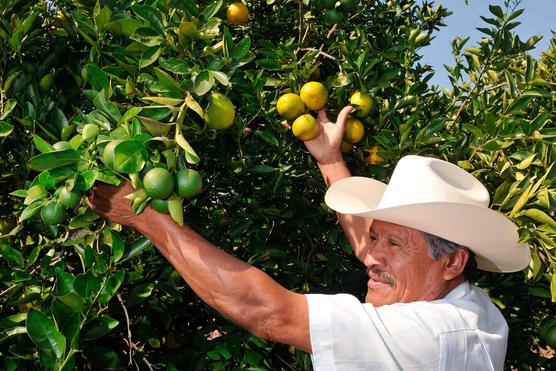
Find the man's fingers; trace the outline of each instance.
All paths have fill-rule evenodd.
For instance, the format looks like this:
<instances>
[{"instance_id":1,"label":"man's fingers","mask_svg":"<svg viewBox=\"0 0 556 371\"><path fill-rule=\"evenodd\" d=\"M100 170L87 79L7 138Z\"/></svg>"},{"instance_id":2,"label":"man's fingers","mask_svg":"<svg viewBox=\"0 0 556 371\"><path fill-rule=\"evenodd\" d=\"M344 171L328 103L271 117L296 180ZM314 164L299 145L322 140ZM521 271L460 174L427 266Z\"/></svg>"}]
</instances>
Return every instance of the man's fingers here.
<instances>
[{"instance_id":1,"label":"man's fingers","mask_svg":"<svg viewBox=\"0 0 556 371\"><path fill-rule=\"evenodd\" d=\"M327 116L326 110L327 109L323 108L318 111L318 118L321 123L326 123L330 121Z\"/></svg>"},{"instance_id":2,"label":"man's fingers","mask_svg":"<svg viewBox=\"0 0 556 371\"><path fill-rule=\"evenodd\" d=\"M337 118L336 124L342 127L342 128L345 127L345 124L348 118L350 113L353 109L353 107L351 106L347 106L342 109Z\"/></svg>"}]
</instances>

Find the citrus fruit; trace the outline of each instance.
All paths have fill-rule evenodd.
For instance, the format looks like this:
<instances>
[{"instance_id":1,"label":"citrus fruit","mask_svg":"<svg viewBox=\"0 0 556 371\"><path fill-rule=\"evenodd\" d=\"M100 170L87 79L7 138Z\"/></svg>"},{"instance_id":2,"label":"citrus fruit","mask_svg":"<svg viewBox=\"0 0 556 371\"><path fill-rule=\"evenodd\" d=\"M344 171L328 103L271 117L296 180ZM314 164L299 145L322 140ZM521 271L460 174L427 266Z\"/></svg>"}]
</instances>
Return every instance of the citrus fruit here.
<instances>
[{"instance_id":1,"label":"citrus fruit","mask_svg":"<svg viewBox=\"0 0 556 371\"><path fill-rule=\"evenodd\" d=\"M72 207L78 206L77 205L81 199L81 196L79 192L69 191L65 188L62 188L62 189L59 194L59 198L58 199L61 204L69 208L74 208Z\"/></svg>"},{"instance_id":2,"label":"citrus fruit","mask_svg":"<svg viewBox=\"0 0 556 371\"><path fill-rule=\"evenodd\" d=\"M220 130L225 129L232 125L235 117L235 107L229 98L222 94L218 93L213 93L209 104L204 114L204 119L208 127L215 130Z\"/></svg>"},{"instance_id":3,"label":"citrus fruit","mask_svg":"<svg viewBox=\"0 0 556 371\"><path fill-rule=\"evenodd\" d=\"M46 224L52 225L56 225L60 223L64 220L65 216L65 211L64 207L60 204L55 202L51 202L43 207L40 214L42 221Z\"/></svg>"},{"instance_id":4,"label":"citrus fruit","mask_svg":"<svg viewBox=\"0 0 556 371\"><path fill-rule=\"evenodd\" d=\"M349 118L346 123L345 134L345 139L350 143L354 144L359 142L363 138L365 131L364 127L361 121L357 119Z\"/></svg>"},{"instance_id":5,"label":"citrus fruit","mask_svg":"<svg viewBox=\"0 0 556 371\"><path fill-rule=\"evenodd\" d=\"M12 220L7 218L0 218L0 235L8 234L15 226Z\"/></svg>"},{"instance_id":6,"label":"citrus fruit","mask_svg":"<svg viewBox=\"0 0 556 371\"><path fill-rule=\"evenodd\" d=\"M104 163L108 168L113 169L114 167L114 152L115 148L118 144L122 142L122 140L113 140L106 145L103 151L103 153L102 158Z\"/></svg>"},{"instance_id":7,"label":"citrus fruit","mask_svg":"<svg viewBox=\"0 0 556 371\"><path fill-rule=\"evenodd\" d=\"M202 179L200 174L196 170L192 169L182 169L177 172L176 176L177 182L177 192L180 197L186 198L190 198L198 194L202 187Z\"/></svg>"},{"instance_id":8,"label":"citrus fruit","mask_svg":"<svg viewBox=\"0 0 556 371\"><path fill-rule=\"evenodd\" d=\"M283 95L278 99L277 104L277 110L280 116L288 120L293 120L303 114L305 107L304 103L298 95L292 93L288 93Z\"/></svg>"},{"instance_id":9,"label":"citrus fruit","mask_svg":"<svg viewBox=\"0 0 556 371\"><path fill-rule=\"evenodd\" d=\"M49 73L51 74L47 74L42 77L39 83L41 90L45 91L49 91L52 87L54 82L54 78L53 74Z\"/></svg>"},{"instance_id":10,"label":"citrus fruit","mask_svg":"<svg viewBox=\"0 0 556 371\"><path fill-rule=\"evenodd\" d=\"M164 213L169 214L168 202L167 200L159 199L153 199L151 202L151 207L152 205L153 209L161 213Z\"/></svg>"},{"instance_id":11,"label":"citrus fruit","mask_svg":"<svg viewBox=\"0 0 556 371\"><path fill-rule=\"evenodd\" d=\"M377 153L379 149L379 147L375 145L376 146L373 146L368 150L369 154L366 158L367 163L374 165L379 164L384 162L383 158L377 155Z\"/></svg>"},{"instance_id":12,"label":"citrus fruit","mask_svg":"<svg viewBox=\"0 0 556 371\"><path fill-rule=\"evenodd\" d=\"M84 140L92 139L96 138L99 134L100 130L99 126L95 124L86 124L83 128L82 135Z\"/></svg>"},{"instance_id":13,"label":"citrus fruit","mask_svg":"<svg viewBox=\"0 0 556 371\"><path fill-rule=\"evenodd\" d=\"M348 153L352 151L353 147L354 146L350 143L344 140L343 139L341 146L341 152L346 153Z\"/></svg>"},{"instance_id":14,"label":"citrus fruit","mask_svg":"<svg viewBox=\"0 0 556 371\"><path fill-rule=\"evenodd\" d=\"M153 168L146 173L143 178L143 186L148 196L154 199L164 199L170 196L174 189L175 184L174 179L171 173L167 170L163 168Z\"/></svg>"},{"instance_id":15,"label":"citrus fruit","mask_svg":"<svg viewBox=\"0 0 556 371\"><path fill-rule=\"evenodd\" d=\"M58 151L62 150L73 149L68 141L59 141L53 144L53 148Z\"/></svg>"},{"instance_id":16,"label":"citrus fruit","mask_svg":"<svg viewBox=\"0 0 556 371\"><path fill-rule=\"evenodd\" d=\"M328 99L328 94L326 88L321 83L314 81L310 81L303 85L300 91L300 97L303 102L309 109L314 110L318 110L324 107Z\"/></svg>"},{"instance_id":17,"label":"citrus fruit","mask_svg":"<svg viewBox=\"0 0 556 371\"><path fill-rule=\"evenodd\" d=\"M356 7L357 0L340 0L341 6L344 11L348 12L348 13L353 11Z\"/></svg>"},{"instance_id":18,"label":"citrus fruit","mask_svg":"<svg viewBox=\"0 0 556 371\"><path fill-rule=\"evenodd\" d=\"M241 2L234 2L228 6L227 11L227 18L229 22L235 25L241 25L245 24L248 20L249 14L248 8Z\"/></svg>"},{"instance_id":19,"label":"citrus fruit","mask_svg":"<svg viewBox=\"0 0 556 371\"><path fill-rule=\"evenodd\" d=\"M338 24L342 23L345 19L345 16L343 12L333 9L331 9L326 11L325 16L325 22L330 25L334 24Z\"/></svg>"},{"instance_id":20,"label":"citrus fruit","mask_svg":"<svg viewBox=\"0 0 556 371\"><path fill-rule=\"evenodd\" d=\"M292 127L292 131L295 136L300 139L304 141L312 140L318 132L318 127L315 118L309 114L305 114L300 116L293 122Z\"/></svg>"},{"instance_id":21,"label":"citrus fruit","mask_svg":"<svg viewBox=\"0 0 556 371\"><path fill-rule=\"evenodd\" d=\"M179 31L186 37L191 37L195 36L198 30L196 21L185 21L181 23L179 27Z\"/></svg>"},{"instance_id":22,"label":"citrus fruit","mask_svg":"<svg viewBox=\"0 0 556 371\"><path fill-rule=\"evenodd\" d=\"M373 106L373 102L370 96L360 92L355 92L350 99L350 103L359 110L355 113L360 117L364 117L368 116L371 111Z\"/></svg>"}]
</instances>

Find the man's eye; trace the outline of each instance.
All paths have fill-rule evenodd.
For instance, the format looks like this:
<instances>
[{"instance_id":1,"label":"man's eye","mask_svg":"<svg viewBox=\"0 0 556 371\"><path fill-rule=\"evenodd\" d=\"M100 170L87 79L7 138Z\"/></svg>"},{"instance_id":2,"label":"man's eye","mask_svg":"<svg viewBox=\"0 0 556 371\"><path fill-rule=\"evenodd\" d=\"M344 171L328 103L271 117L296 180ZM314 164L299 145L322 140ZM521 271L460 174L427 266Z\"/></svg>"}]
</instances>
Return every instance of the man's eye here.
<instances>
[{"instance_id":1,"label":"man's eye","mask_svg":"<svg viewBox=\"0 0 556 371\"><path fill-rule=\"evenodd\" d=\"M393 247L397 247L400 246L398 242L396 241L390 240L389 243L389 245Z\"/></svg>"},{"instance_id":2,"label":"man's eye","mask_svg":"<svg viewBox=\"0 0 556 371\"><path fill-rule=\"evenodd\" d=\"M373 242L374 241L377 239L376 235L372 234L371 233L370 238Z\"/></svg>"}]
</instances>

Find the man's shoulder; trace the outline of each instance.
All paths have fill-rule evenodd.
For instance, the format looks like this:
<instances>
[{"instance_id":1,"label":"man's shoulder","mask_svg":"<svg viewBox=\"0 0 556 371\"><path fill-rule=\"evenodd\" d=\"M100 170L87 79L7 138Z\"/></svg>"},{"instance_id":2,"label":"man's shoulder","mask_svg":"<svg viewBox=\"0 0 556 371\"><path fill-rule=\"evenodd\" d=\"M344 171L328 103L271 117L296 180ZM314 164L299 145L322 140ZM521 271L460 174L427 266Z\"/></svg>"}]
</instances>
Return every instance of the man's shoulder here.
<instances>
[{"instance_id":1,"label":"man's shoulder","mask_svg":"<svg viewBox=\"0 0 556 371\"><path fill-rule=\"evenodd\" d=\"M507 327L506 321L499 310L490 300L487 293L478 287L464 282L449 293L446 297L433 301L419 301L408 303L399 303L373 308L365 304L368 310L376 311L379 316L383 318L394 317L421 322L431 327L435 327L437 331L442 332L465 330L498 331Z\"/></svg>"}]
</instances>

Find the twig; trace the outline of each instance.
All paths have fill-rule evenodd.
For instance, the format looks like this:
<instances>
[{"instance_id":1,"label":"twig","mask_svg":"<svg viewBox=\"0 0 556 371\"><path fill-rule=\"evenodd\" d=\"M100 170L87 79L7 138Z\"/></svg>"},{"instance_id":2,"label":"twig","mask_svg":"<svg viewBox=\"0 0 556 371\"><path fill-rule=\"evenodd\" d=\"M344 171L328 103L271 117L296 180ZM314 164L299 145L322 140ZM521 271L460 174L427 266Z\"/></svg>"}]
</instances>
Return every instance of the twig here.
<instances>
[{"instance_id":1,"label":"twig","mask_svg":"<svg viewBox=\"0 0 556 371\"><path fill-rule=\"evenodd\" d=\"M317 59L319 55L321 55L336 62L337 62L337 59L333 56L321 50L314 48L301 48L300 51L314 51L318 52L317 57L316 55Z\"/></svg>"},{"instance_id":2,"label":"twig","mask_svg":"<svg viewBox=\"0 0 556 371\"><path fill-rule=\"evenodd\" d=\"M338 25L337 23L335 24L334 24L332 28L329 31L326 37L328 40L336 30Z\"/></svg>"},{"instance_id":3,"label":"twig","mask_svg":"<svg viewBox=\"0 0 556 371\"><path fill-rule=\"evenodd\" d=\"M18 285L15 284L11 286L4 290L5 291L0 292L0 297L7 293L7 292L11 290Z\"/></svg>"},{"instance_id":4,"label":"twig","mask_svg":"<svg viewBox=\"0 0 556 371\"><path fill-rule=\"evenodd\" d=\"M130 321L127 309L124 304L120 294L119 293L116 295L120 304L123 309L126 320L127 332L127 341L129 349L129 361L128 365L132 365L133 361L133 355L136 348L135 344L132 341L132 336L130 328Z\"/></svg>"}]
</instances>

